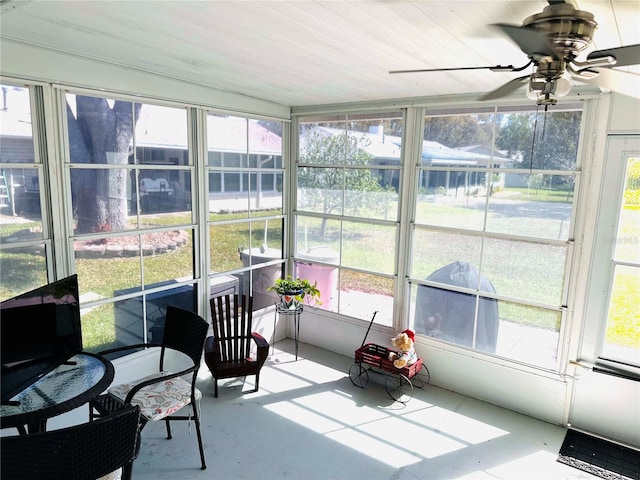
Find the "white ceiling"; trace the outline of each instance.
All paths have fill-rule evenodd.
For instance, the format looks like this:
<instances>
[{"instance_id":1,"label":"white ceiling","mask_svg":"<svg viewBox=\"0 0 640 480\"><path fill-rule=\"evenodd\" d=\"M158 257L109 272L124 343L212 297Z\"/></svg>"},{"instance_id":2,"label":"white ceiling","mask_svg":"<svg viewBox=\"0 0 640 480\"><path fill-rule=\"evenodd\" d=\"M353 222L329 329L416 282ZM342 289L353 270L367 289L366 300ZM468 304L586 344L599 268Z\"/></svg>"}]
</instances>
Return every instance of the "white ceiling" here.
<instances>
[{"instance_id":1,"label":"white ceiling","mask_svg":"<svg viewBox=\"0 0 640 480\"><path fill-rule=\"evenodd\" d=\"M22 42L155 73L288 106L297 106L469 93L488 92L520 74L473 71L389 75L388 70L492 65L503 64L524 65L528 59L504 34L488 25L499 22L520 25L525 17L540 12L548 3L543 0L520 0L437 1L433 0L283 1L41 1L1 0L0 41ZM578 7L593 13L599 26L589 51L640 43L640 0L577 0Z\"/></svg>"}]
</instances>

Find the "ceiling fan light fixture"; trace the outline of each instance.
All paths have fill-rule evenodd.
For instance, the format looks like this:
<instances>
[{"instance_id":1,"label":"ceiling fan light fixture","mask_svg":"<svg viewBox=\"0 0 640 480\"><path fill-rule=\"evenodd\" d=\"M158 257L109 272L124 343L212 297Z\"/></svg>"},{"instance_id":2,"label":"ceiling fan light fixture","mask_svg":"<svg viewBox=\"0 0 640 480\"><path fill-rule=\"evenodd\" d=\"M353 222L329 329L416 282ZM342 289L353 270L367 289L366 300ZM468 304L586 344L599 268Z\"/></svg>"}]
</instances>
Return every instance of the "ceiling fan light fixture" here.
<instances>
[{"instance_id":1,"label":"ceiling fan light fixture","mask_svg":"<svg viewBox=\"0 0 640 480\"><path fill-rule=\"evenodd\" d=\"M530 76L526 91L526 96L531 100L536 100L538 105L552 105L557 102L556 98L565 96L570 92L572 84L569 79L564 76L557 78L548 78L542 77L534 73Z\"/></svg>"},{"instance_id":2,"label":"ceiling fan light fixture","mask_svg":"<svg viewBox=\"0 0 640 480\"><path fill-rule=\"evenodd\" d=\"M555 89L554 94L559 97L564 97L570 92L572 84L571 84L570 80L563 76L555 80Z\"/></svg>"},{"instance_id":3,"label":"ceiling fan light fixture","mask_svg":"<svg viewBox=\"0 0 640 480\"><path fill-rule=\"evenodd\" d=\"M534 100L538 100L542 96L550 94L552 86L545 78L534 73L530 75L529 80L527 84L526 95L528 99Z\"/></svg>"}]
</instances>

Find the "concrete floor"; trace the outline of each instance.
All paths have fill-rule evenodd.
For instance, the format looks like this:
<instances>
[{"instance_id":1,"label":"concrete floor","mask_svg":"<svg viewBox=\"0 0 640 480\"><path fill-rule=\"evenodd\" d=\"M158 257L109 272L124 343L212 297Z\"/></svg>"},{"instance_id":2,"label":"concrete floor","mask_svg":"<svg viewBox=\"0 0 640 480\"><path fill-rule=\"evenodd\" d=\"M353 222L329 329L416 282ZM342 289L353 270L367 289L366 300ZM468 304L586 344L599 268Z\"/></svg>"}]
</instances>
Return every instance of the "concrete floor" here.
<instances>
[{"instance_id":1,"label":"concrete floor","mask_svg":"<svg viewBox=\"0 0 640 480\"><path fill-rule=\"evenodd\" d=\"M172 425L173 440L166 440L163 423L149 423L143 431L141 453L134 465L134 480L171 479L178 480L201 479L381 479L405 480L430 479L596 479L588 474L555 461L566 429L432 386L416 390L412 399L405 405L392 401L385 391L383 375L371 374L366 389L355 388L347 375L353 359L300 343L299 359L294 361L292 340L288 339L278 343L262 372L259 392L251 393L254 378L220 381L219 398L213 398L213 382L205 365L201 372L199 385L204 395L202 402L203 438L208 469L201 471L194 426L181 421Z\"/></svg>"}]
</instances>

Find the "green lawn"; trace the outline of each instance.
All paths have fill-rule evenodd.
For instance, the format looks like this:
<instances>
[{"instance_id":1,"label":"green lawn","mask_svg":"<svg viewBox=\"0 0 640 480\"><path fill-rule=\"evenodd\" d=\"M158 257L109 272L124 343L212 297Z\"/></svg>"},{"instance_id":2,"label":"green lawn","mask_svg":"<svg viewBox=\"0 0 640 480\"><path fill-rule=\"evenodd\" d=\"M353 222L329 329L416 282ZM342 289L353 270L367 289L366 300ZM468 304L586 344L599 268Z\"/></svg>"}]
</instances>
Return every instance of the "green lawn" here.
<instances>
[{"instance_id":1,"label":"green lawn","mask_svg":"<svg viewBox=\"0 0 640 480\"><path fill-rule=\"evenodd\" d=\"M531 299L543 303L558 304L563 286L557 283L562 277L565 247L549 248L543 244L532 244L501 240L481 246L479 237L432 231L415 239L412 278L425 278L431 272L455 260L464 260L478 266L481 258L480 253L483 247L483 270L500 294ZM80 259L76 260L76 269L81 279L81 293L93 293L98 298L110 298L119 290L170 281L176 278L191 277L193 261L193 238L189 233L187 244L166 254L145 257ZM342 253L342 266L370 269L380 273L393 274L395 268L395 227L380 227L352 222L327 221L324 225L318 218L300 218L298 237L299 245L326 246ZM210 269L221 272L243 267L243 260L238 249L266 245L277 250L282 248L282 219L247 218L243 213L229 213L211 218L223 222L210 225ZM44 270L44 254L31 251L14 252L6 251L0 254L0 269L2 280L0 295L5 298L30 275L37 275L26 280L37 285L47 281L36 276ZM620 297L613 301L612 324L607 332L607 340L612 343L631 346L640 344L635 305L629 305L629 289L637 288L632 282L621 277ZM83 315L83 328L88 347L109 345L115 339L113 303L92 309ZM502 319L555 330L559 329L560 315L555 312L501 302L500 311ZM342 288L390 296L393 289L393 282L380 276L345 271L341 277ZM190 217L158 216L145 220L155 225L190 224ZM535 201L566 202L567 192L553 192L538 190ZM439 212L449 218L468 217L469 208L448 205ZM629 210L627 223L637 229L624 234L637 236L640 223L640 210ZM3 224L1 232L3 237L35 224ZM429 205L420 202L418 215L428 215ZM141 261L145 279L140 279ZM635 244L623 248L638 248Z\"/></svg>"}]
</instances>

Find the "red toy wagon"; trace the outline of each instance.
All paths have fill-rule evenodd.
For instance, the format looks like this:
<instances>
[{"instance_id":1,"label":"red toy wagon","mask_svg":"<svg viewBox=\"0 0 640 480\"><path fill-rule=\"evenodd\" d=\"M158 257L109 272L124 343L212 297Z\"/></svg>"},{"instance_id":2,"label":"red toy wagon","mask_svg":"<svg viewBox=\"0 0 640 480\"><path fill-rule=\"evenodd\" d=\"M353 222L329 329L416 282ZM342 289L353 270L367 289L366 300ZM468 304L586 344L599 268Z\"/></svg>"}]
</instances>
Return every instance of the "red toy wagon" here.
<instances>
[{"instance_id":1,"label":"red toy wagon","mask_svg":"<svg viewBox=\"0 0 640 480\"><path fill-rule=\"evenodd\" d=\"M362 346L355 351L355 362L349 370L350 379L353 384L361 388L365 388L369 380L369 371L385 375L385 388L388 394L393 400L406 404L413 396L414 387L421 388L429 383L430 375L427 367L420 358L414 363L400 369L395 367L389 359L389 354L396 351L373 343L364 343L368 334L377 312L375 312L365 335Z\"/></svg>"}]
</instances>

